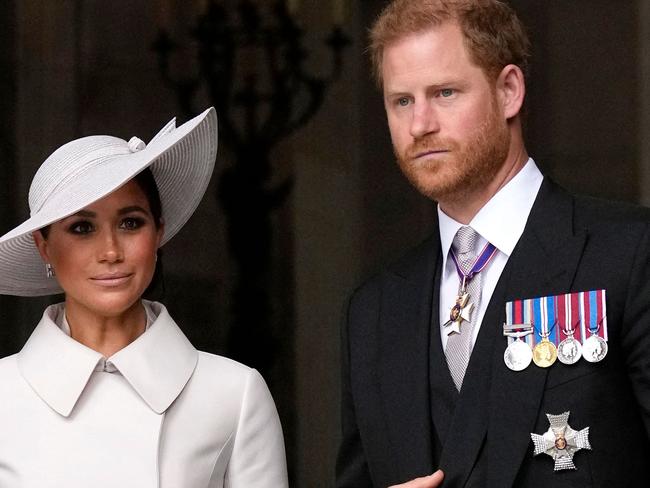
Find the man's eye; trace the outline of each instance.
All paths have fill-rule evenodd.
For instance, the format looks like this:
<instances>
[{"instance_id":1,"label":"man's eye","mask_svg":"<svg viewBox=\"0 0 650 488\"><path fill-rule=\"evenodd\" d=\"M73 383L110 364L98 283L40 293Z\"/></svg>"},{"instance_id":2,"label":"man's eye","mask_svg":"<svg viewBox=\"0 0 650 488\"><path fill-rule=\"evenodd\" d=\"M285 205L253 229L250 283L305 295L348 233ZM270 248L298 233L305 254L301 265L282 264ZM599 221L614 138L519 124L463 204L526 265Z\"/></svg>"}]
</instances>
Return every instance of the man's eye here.
<instances>
[{"instance_id":1,"label":"man's eye","mask_svg":"<svg viewBox=\"0 0 650 488\"><path fill-rule=\"evenodd\" d=\"M402 97L397 100L398 105L404 107L408 105L410 103L408 98L406 97Z\"/></svg>"},{"instance_id":2,"label":"man's eye","mask_svg":"<svg viewBox=\"0 0 650 488\"><path fill-rule=\"evenodd\" d=\"M125 218L121 223L120 227L127 230L135 230L141 227L144 223L142 219L130 217L131 218Z\"/></svg>"},{"instance_id":3,"label":"man's eye","mask_svg":"<svg viewBox=\"0 0 650 488\"><path fill-rule=\"evenodd\" d=\"M440 92L440 96L444 98L452 97L451 96L455 93L453 89L448 89L442 89Z\"/></svg>"},{"instance_id":4,"label":"man's eye","mask_svg":"<svg viewBox=\"0 0 650 488\"><path fill-rule=\"evenodd\" d=\"M80 221L74 223L70 225L69 229L70 233L83 235L91 233L94 229L91 223L86 221Z\"/></svg>"}]
</instances>

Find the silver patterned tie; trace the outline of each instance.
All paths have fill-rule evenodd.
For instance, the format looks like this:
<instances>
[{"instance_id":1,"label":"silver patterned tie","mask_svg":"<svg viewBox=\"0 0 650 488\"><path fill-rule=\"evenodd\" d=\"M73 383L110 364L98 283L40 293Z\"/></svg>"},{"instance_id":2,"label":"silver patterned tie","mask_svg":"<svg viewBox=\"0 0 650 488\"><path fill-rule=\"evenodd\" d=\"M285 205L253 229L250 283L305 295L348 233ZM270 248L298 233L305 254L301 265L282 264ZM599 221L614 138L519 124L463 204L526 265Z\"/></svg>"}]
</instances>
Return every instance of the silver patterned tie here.
<instances>
[{"instance_id":1,"label":"silver patterned tie","mask_svg":"<svg viewBox=\"0 0 650 488\"><path fill-rule=\"evenodd\" d=\"M460 333L451 333L448 338L445 354L451 375L457 390L460 391L471 354L473 329L478 312L481 296L481 273L477 273L467 284L466 293L468 293L470 302L475 306L469 322L463 322L460 326ZM467 226L463 226L457 232L452 243L452 248L456 255L459 264L464 273L469 273L476 258L475 246L479 236L475 230ZM459 295L463 284L459 283Z\"/></svg>"}]
</instances>

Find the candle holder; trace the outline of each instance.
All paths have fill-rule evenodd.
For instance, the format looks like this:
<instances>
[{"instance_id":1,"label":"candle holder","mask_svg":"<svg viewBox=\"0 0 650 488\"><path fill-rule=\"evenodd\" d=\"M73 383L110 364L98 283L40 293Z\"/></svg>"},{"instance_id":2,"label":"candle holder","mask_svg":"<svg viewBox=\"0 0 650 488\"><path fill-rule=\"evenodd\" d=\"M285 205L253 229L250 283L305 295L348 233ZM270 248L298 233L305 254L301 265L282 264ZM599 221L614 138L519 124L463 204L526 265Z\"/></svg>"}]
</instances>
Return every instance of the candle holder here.
<instances>
[{"instance_id":1,"label":"candle holder","mask_svg":"<svg viewBox=\"0 0 650 488\"><path fill-rule=\"evenodd\" d=\"M304 32L289 12L284 2L275 2L266 16L261 8L250 0L241 0L232 11L221 1L214 0L208 3L206 11L198 17L196 25L191 31L191 44L195 50L196 75L183 77L171 71L172 57L179 47L166 30L161 30L152 48L157 52L160 72L166 83L175 91L180 106L187 117L197 112L195 105L197 98L205 95L217 109L219 118L220 142L233 151L234 162L220 173L216 194L226 216L228 250L237 267L237 278L232 297L232 322L229 329L228 354L267 373L273 365L275 340L270 297L273 230L271 216L289 197L293 182L291 176L277 185L272 185L274 169L270 156L274 147L309 121L322 106L327 89L340 76L343 64L343 54L350 41L339 26L334 26L324 44L330 53L331 63L328 74L320 76L309 73L306 67L308 52L303 42ZM292 327L283 317L282 340L292 340Z\"/></svg>"}]
</instances>

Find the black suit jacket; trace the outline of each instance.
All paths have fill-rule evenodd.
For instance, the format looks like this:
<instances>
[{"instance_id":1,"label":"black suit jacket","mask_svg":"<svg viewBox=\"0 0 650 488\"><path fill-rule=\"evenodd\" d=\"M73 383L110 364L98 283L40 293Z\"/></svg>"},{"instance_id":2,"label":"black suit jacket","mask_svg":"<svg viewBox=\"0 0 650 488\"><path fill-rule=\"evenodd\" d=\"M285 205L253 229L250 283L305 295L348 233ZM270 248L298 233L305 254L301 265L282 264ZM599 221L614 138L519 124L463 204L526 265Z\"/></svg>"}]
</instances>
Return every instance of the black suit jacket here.
<instances>
[{"instance_id":1,"label":"black suit jacket","mask_svg":"<svg viewBox=\"0 0 650 488\"><path fill-rule=\"evenodd\" d=\"M460 394L455 393L440 341L438 318L440 247L438 232L396 263L361 286L351 297L342 334L342 414L343 436L337 462L337 487L385 487L431 473L440 466L446 473L443 487L484 486L495 488L518 486L604 487L647 487L650 462L650 222L646 209L571 196L545 178L524 231L503 272L487 308ZM532 364L523 372L511 372L502 361L507 342L502 335L506 301L606 288L609 341L609 353L602 362L593 364L582 359L574 365L555 364L546 370ZM592 451L579 451L574 458L577 470L554 472L552 459L545 455L534 456L530 433L544 433L549 427L546 413L557 414L570 410L569 424L576 430L589 426Z\"/></svg>"}]
</instances>

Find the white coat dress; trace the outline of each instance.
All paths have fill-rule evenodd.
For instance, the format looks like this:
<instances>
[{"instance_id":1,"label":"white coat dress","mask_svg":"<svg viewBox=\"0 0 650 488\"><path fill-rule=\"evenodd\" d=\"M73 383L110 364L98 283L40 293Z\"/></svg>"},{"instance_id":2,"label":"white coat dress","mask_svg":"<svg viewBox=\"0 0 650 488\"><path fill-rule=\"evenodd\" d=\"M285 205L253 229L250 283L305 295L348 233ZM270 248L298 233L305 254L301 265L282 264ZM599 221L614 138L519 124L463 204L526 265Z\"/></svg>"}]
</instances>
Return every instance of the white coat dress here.
<instances>
[{"instance_id":1,"label":"white coat dress","mask_svg":"<svg viewBox=\"0 0 650 488\"><path fill-rule=\"evenodd\" d=\"M283 488L288 486L282 431L274 403L264 381L257 371L229 359L198 351L193 347L160 303L146 303L156 318L148 329L132 343L106 360L97 352L73 340L55 323L64 310L61 304L48 307L31 337L19 354L0 359L0 487L5 488Z\"/></svg>"}]
</instances>

